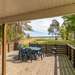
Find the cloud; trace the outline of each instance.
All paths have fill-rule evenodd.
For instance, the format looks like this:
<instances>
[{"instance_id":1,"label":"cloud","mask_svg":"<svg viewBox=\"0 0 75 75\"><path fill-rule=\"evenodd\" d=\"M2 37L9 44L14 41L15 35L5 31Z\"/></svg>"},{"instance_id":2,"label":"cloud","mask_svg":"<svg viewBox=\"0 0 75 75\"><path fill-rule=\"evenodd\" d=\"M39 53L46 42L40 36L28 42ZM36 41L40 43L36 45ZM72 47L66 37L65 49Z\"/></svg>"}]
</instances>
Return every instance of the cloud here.
<instances>
[{"instance_id":1,"label":"cloud","mask_svg":"<svg viewBox=\"0 0 75 75\"><path fill-rule=\"evenodd\" d=\"M58 17L48 18L42 19L32 20L31 23L28 24L31 25L33 30L35 31L29 34L34 35L40 34L38 35L48 35L48 28L52 22L53 19L56 19L60 24L61 26L64 21L61 17L62 16ZM37 32L36 33L36 31L37 31Z\"/></svg>"}]
</instances>

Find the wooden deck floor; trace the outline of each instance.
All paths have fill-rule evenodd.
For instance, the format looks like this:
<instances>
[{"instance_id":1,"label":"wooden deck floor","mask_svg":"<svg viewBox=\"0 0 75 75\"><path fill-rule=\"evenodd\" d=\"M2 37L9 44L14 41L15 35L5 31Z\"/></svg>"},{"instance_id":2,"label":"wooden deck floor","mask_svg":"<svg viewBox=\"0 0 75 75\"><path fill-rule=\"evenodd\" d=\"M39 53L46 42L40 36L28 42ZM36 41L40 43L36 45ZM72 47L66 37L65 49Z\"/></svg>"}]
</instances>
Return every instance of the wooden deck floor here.
<instances>
[{"instance_id":1,"label":"wooden deck floor","mask_svg":"<svg viewBox=\"0 0 75 75\"><path fill-rule=\"evenodd\" d=\"M15 52L12 52L8 54L7 57L7 66L6 64L7 70L7 74L5 75L75 75L75 70L72 66L72 65L68 59L66 55L57 55L56 57L53 55L46 57L44 57L42 61L40 58L37 60L33 60L32 63L30 61L26 62L22 62L15 59L14 59L17 55L19 53Z\"/></svg>"},{"instance_id":2,"label":"wooden deck floor","mask_svg":"<svg viewBox=\"0 0 75 75\"><path fill-rule=\"evenodd\" d=\"M42 61L40 58L37 60L33 60L31 64L31 61L25 62L16 61L12 59L14 55L9 55L7 58L7 75L54 75L54 71L55 69L54 70L55 66L54 68L55 64L55 57L53 56L48 57L44 57L44 58Z\"/></svg>"},{"instance_id":3,"label":"wooden deck floor","mask_svg":"<svg viewBox=\"0 0 75 75\"><path fill-rule=\"evenodd\" d=\"M60 67L59 65L60 72L60 75L75 75L75 69L73 67L71 62L66 55L61 55L57 56L59 57L59 63Z\"/></svg>"}]
</instances>

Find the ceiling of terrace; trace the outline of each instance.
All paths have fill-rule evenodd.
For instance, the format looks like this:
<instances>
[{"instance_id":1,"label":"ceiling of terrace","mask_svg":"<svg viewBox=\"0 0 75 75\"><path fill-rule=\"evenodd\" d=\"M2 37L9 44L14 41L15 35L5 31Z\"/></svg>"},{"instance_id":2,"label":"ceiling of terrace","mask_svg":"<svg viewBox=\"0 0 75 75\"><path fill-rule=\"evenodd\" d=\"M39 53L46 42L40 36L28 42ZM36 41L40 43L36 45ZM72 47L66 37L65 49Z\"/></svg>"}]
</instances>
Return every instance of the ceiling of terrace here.
<instances>
[{"instance_id":1,"label":"ceiling of terrace","mask_svg":"<svg viewBox=\"0 0 75 75\"><path fill-rule=\"evenodd\" d=\"M44 18L44 17L59 16L65 14L74 13L75 11L75 3L74 5L75 1L75 0L0 0L0 22L3 22L15 20L19 20L26 19L24 20L31 19Z\"/></svg>"}]
</instances>

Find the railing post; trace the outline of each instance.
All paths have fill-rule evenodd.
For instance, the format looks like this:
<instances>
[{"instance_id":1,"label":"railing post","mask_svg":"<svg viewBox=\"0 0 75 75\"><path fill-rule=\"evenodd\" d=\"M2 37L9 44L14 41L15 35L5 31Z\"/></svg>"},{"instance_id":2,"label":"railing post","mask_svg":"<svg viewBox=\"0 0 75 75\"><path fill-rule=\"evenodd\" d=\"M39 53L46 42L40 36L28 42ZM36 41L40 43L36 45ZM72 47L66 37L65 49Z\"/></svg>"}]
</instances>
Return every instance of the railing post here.
<instances>
[{"instance_id":1,"label":"railing post","mask_svg":"<svg viewBox=\"0 0 75 75\"><path fill-rule=\"evenodd\" d=\"M71 47L68 47L68 55L70 61L71 59Z\"/></svg>"},{"instance_id":2,"label":"railing post","mask_svg":"<svg viewBox=\"0 0 75 75\"><path fill-rule=\"evenodd\" d=\"M71 59L71 46L70 48L69 52L70 50L69 56L70 61Z\"/></svg>"},{"instance_id":3,"label":"railing post","mask_svg":"<svg viewBox=\"0 0 75 75\"><path fill-rule=\"evenodd\" d=\"M75 69L75 48L73 51L73 66Z\"/></svg>"},{"instance_id":4,"label":"railing post","mask_svg":"<svg viewBox=\"0 0 75 75\"><path fill-rule=\"evenodd\" d=\"M72 47L71 52L71 57L72 59L71 60L73 66L73 55L74 49Z\"/></svg>"},{"instance_id":5,"label":"railing post","mask_svg":"<svg viewBox=\"0 0 75 75\"><path fill-rule=\"evenodd\" d=\"M2 75L6 75L6 49L5 51L6 47L6 25L4 24L2 24Z\"/></svg>"},{"instance_id":6,"label":"railing post","mask_svg":"<svg viewBox=\"0 0 75 75\"><path fill-rule=\"evenodd\" d=\"M47 55L47 44L45 44L46 53Z\"/></svg>"},{"instance_id":7,"label":"railing post","mask_svg":"<svg viewBox=\"0 0 75 75\"><path fill-rule=\"evenodd\" d=\"M68 45L66 45L66 54L68 57Z\"/></svg>"}]
</instances>

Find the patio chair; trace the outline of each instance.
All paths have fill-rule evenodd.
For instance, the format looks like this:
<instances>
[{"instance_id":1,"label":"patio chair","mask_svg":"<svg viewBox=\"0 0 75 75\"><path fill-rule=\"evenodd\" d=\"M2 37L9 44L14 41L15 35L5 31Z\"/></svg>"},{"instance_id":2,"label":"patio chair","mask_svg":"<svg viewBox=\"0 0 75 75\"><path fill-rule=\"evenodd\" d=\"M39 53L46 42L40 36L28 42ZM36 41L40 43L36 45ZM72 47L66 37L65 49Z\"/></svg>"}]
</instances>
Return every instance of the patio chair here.
<instances>
[{"instance_id":1,"label":"patio chair","mask_svg":"<svg viewBox=\"0 0 75 75\"><path fill-rule=\"evenodd\" d=\"M36 55L35 51L30 49L31 48L26 48L27 52L27 57L29 61L30 59L32 63L32 60L36 60Z\"/></svg>"},{"instance_id":2,"label":"patio chair","mask_svg":"<svg viewBox=\"0 0 75 75\"><path fill-rule=\"evenodd\" d=\"M28 60L27 53L26 49L22 49L21 56L21 60L23 61L27 61Z\"/></svg>"},{"instance_id":3,"label":"patio chair","mask_svg":"<svg viewBox=\"0 0 75 75\"><path fill-rule=\"evenodd\" d=\"M18 59L22 59L22 48L20 48L19 51L18 55Z\"/></svg>"},{"instance_id":4,"label":"patio chair","mask_svg":"<svg viewBox=\"0 0 75 75\"><path fill-rule=\"evenodd\" d=\"M30 59L32 63L32 53L31 49L27 48L26 47L27 53L27 59L29 60Z\"/></svg>"},{"instance_id":5,"label":"patio chair","mask_svg":"<svg viewBox=\"0 0 75 75\"><path fill-rule=\"evenodd\" d=\"M22 46L21 44L18 44L17 48L19 51L18 55L18 59L21 59L22 57L22 49L23 51Z\"/></svg>"},{"instance_id":6,"label":"patio chair","mask_svg":"<svg viewBox=\"0 0 75 75\"><path fill-rule=\"evenodd\" d=\"M32 59L35 60L37 59L37 54L35 50L32 50Z\"/></svg>"},{"instance_id":7,"label":"patio chair","mask_svg":"<svg viewBox=\"0 0 75 75\"><path fill-rule=\"evenodd\" d=\"M41 58L41 60L42 60L44 56L44 51L42 47L41 49L38 53L38 54Z\"/></svg>"},{"instance_id":8,"label":"patio chair","mask_svg":"<svg viewBox=\"0 0 75 75\"><path fill-rule=\"evenodd\" d=\"M35 47L35 44L29 44L30 47Z\"/></svg>"}]
</instances>

